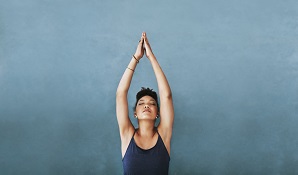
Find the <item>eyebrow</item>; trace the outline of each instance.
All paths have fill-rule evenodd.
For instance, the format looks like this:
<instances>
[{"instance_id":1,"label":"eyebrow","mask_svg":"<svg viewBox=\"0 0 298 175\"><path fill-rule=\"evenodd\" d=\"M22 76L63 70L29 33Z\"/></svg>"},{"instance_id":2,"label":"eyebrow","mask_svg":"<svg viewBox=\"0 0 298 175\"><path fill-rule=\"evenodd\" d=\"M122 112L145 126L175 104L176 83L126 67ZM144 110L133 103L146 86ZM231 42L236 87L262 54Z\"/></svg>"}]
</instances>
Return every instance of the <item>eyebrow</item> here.
<instances>
[{"instance_id":1,"label":"eyebrow","mask_svg":"<svg viewBox=\"0 0 298 175\"><path fill-rule=\"evenodd\" d=\"M154 101L155 103L155 100L153 99L148 100L150 101ZM139 99L139 102L144 101L142 98L140 101Z\"/></svg>"}]
</instances>

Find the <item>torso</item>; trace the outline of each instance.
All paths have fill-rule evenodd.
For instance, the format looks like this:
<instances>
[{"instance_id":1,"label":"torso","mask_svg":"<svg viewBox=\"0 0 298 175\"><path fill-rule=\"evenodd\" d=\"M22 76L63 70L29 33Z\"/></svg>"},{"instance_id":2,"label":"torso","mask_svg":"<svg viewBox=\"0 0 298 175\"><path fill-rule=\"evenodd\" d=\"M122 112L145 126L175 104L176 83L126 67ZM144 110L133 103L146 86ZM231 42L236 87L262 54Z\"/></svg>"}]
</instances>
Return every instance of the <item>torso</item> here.
<instances>
[{"instance_id":1,"label":"torso","mask_svg":"<svg viewBox=\"0 0 298 175\"><path fill-rule=\"evenodd\" d=\"M122 158L123 158L128 147L132 137L134 138L135 142L140 148L145 149L149 149L153 147L157 142L158 138L158 136L157 131L154 135L154 137L147 139L149 138L145 138L141 137L136 131L139 129L133 129L128 135L125 140L122 140ZM158 132L166 148L169 155L170 155L170 140L165 138L161 129L160 128L156 128L156 132L158 129Z\"/></svg>"},{"instance_id":2,"label":"torso","mask_svg":"<svg viewBox=\"0 0 298 175\"><path fill-rule=\"evenodd\" d=\"M160 134L156 132L151 139L145 139L140 136L136 133L132 136L122 161L123 161L124 174L142 174L146 173L151 174L167 174L168 172L170 157Z\"/></svg>"}]
</instances>

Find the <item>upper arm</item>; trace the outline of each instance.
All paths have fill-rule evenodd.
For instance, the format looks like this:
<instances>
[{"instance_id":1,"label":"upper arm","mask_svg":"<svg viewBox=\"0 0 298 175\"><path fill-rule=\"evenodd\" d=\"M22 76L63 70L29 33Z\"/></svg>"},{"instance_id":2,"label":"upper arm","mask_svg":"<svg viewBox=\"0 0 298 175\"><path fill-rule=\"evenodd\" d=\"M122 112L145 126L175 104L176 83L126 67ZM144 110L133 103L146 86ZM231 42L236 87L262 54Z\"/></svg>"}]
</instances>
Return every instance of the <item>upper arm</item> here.
<instances>
[{"instance_id":1,"label":"upper arm","mask_svg":"<svg viewBox=\"0 0 298 175\"><path fill-rule=\"evenodd\" d=\"M121 140L123 141L131 135L129 134L134 132L134 128L130 120L129 115L128 104L127 99L127 95L124 93L118 93L117 91L116 98L116 112L117 118L120 134Z\"/></svg>"},{"instance_id":2,"label":"upper arm","mask_svg":"<svg viewBox=\"0 0 298 175\"><path fill-rule=\"evenodd\" d=\"M172 96L171 94L170 96L160 97L160 123L158 127L159 130L163 136L166 142L170 142L172 134L172 131L174 119L174 110Z\"/></svg>"}]
</instances>

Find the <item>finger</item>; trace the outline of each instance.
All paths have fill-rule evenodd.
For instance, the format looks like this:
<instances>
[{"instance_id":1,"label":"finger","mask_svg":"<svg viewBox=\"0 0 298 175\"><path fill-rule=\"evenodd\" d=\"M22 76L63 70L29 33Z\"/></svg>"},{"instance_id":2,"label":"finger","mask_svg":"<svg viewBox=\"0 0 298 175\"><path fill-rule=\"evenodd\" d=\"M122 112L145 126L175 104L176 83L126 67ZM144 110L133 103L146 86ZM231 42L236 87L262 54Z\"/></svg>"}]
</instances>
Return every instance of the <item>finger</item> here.
<instances>
[{"instance_id":1,"label":"finger","mask_svg":"<svg viewBox=\"0 0 298 175\"><path fill-rule=\"evenodd\" d=\"M148 39L145 33L144 40L146 44L150 44L149 43Z\"/></svg>"},{"instance_id":2,"label":"finger","mask_svg":"<svg viewBox=\"0 0 298 175\"><path fill-rule=\"evenodd\" d=\"M139 44L143 45L144 41L144 37L142 36L139 41Z\"/></svg>"},{"instance_id":3,"label":"finger","mask_svg":"<svg viewBox=\"0 0 298 175\"><path fill-rule=\"evenodd\" d=\"M144 43L145 47L148 47L150 45L148 39L146 37L144 40L145 42Z\"/></svg>"},{"instance_id":4,"label":"finger","mask_svg":"<svg viewBox=\"0 0 298 175\"><path fill-rule=\"evenodd\" d=\"M142 35L143 41L142 45L145 50L146 44L146 32L143 32Z\"/></svg>"},{"instance_id":5,"label":"finger","mask_svg":"<svg viewBox=\"0 0 298 175\"><path fill-rule=\"evenodd\" d=\"M144 39L143 38L139 41L138 46L138 47L142 47L144 42Z\"/></svg>"}]
</instances>

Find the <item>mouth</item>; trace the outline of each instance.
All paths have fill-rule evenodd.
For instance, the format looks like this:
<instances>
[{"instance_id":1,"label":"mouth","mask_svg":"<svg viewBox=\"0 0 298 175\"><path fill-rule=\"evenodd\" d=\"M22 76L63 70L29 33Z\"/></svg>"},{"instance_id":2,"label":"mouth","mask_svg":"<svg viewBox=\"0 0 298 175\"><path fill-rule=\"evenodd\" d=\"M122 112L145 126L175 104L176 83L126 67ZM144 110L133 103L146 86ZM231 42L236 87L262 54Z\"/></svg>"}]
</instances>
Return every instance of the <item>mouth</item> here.
<instances>
[{"instance_id":1,"label":"mouth","mask_svg":"<svg viewBox=\"0 0 298 175\"><path fill-rule=\"evenodd\" d=\"M151 111L149 110L144 110L143 113L146 112L150 112L151 114Z\"/></svg>"}]
</instances>

